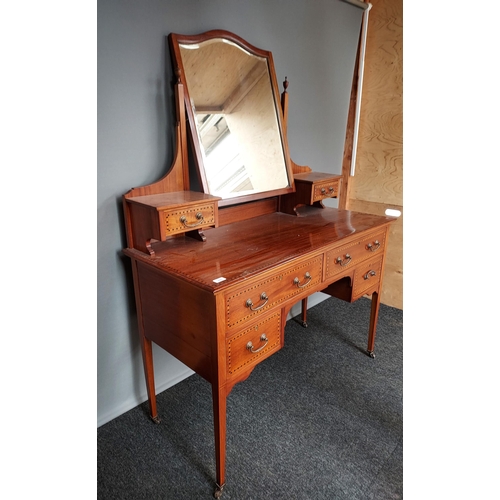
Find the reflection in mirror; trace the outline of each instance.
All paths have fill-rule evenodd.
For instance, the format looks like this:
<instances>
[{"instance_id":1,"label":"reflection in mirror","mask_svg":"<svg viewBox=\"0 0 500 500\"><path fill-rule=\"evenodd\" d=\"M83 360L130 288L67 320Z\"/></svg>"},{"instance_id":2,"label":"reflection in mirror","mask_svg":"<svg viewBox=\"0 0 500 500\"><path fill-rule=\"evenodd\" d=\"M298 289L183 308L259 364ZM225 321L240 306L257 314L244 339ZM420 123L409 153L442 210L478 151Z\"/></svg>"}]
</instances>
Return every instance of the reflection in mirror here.
<instances>
[{"instance_id":1,"label":"reflection in mirror","mask_svg":"<svg viewBox=\"0 0 500 500\"><path fill-rule=\"evenodd\" d=\"M191 128L197 139L199 165L205 192L225 199L280 190L290 190L292 183L280 127L277 107L267 58L251 53L233 41L219 37L193 43L180 42L178 46L184 76L190 103L190 119L196 126Z\"/></svg>"}]
</instances>

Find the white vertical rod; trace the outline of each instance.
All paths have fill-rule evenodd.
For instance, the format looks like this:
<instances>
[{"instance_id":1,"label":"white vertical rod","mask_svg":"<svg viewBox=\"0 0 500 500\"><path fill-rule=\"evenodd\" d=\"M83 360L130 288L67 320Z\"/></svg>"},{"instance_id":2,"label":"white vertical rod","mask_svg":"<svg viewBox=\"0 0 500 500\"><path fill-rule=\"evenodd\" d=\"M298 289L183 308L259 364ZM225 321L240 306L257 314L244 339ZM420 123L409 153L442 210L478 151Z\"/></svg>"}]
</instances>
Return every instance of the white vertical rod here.
<instances>
[{"instance_id":1,"label":"white vertical rod","mask_svg":"<svg viewBox=\"0 0 500 500\"><path fill-rule=\"evenodd\" d=\"M350 176L354 176L355 170L356 159L358 139L359 126L362 92L364 68L364 64L366 44L369 11L372 7L372 3L367 3L367 7L363 14L362 29L360 44L360 51L358 73L358 75L356 105L355 115L354 130L352 154L351 163Z\"/></svg>"}]
</instances>

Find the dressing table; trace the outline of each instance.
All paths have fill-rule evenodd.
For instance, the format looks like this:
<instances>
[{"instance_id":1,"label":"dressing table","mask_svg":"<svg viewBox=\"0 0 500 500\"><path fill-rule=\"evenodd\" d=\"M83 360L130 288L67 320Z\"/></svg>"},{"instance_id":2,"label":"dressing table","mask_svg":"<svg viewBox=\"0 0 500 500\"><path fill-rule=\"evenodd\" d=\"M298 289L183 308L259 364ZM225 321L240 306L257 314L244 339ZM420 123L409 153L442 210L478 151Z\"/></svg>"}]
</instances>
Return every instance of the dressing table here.
<instances>
[{"instance_id":1,"label":"dressing table","mask_svg":"<svg viewBox=\"0 0 500 500\"><path fill-rule=\"evenodd\" d=\"M234 385L247 379L255 366L283 347L285 322L292 306L302 300L302 322L306 326L307 296L320 291L350 302L370 293L372 297L367 353L373 357L375 337L390 218L325 207L321 200L338 196L341 187L341 176L320 173L296 164L290 159L286 134L288 106L287 81L280 97L271 53L257 48L234 34L219 29L194 36L170 34L168 40L175 72L176 132L177 149L170 169L164 177L155 183L132 189L123 196L127 241L124 253L131 259L142 352L151 416L154 421L159 422L156 403L152 349L153 342L170 353L210 383L212 388L216 463L215 498L221 497L225 481L226 400ZM192 191L188 160L188 140L191 145L200 188Z\"/></svg>"}]
</instances>

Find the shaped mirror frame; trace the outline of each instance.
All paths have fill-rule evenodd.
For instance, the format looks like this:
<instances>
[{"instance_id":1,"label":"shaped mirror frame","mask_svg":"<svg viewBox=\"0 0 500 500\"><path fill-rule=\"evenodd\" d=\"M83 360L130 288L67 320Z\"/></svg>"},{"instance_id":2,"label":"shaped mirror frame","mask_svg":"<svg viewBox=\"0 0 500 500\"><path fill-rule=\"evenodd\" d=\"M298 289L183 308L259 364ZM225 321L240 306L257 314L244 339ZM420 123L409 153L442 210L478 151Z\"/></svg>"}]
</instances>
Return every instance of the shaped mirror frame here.
<instances>
[{"instance_id":1,"label":"shaped mirror frame","mask_svg":"<svg viewBox=\"0 0 500 500\"><path fill-rule=\"evenodd\" d=\"M294 191L293 176L273 61L271 52L258 49L234 34L223 30L215 30L197 35L169 34L169 41L174 67L184 87L185 102L195 158L202 187L205 193L220 197L219 206L223 206L290 193Z\"/></svg>"}]
</instances>

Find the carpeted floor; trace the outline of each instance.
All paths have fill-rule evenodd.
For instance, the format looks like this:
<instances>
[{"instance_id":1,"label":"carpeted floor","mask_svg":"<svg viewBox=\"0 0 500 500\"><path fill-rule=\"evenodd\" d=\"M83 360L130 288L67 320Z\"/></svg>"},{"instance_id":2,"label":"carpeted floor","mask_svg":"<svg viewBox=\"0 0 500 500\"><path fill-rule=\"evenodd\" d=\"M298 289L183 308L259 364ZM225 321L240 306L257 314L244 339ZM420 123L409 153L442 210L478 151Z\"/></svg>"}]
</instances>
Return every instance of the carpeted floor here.
<instances>
[{"instance_id":1,"label":"carpeted floor","mask_svg":"<svg viewBox=\"0 0 500 500\"><path fill-rule=\"evenodd\" d=\"M403 311L382 305L380 310L374 360L365 354L371 301L363 298L352 304L330 298L308 310L308 327L304 328L294 319L287 321L284 348L256 367L248 379L234 387L227 401L227 450L226 483L222 500L390 500L403 498ZM194 375L158 395L158 411L162 421L158 426L149 419L147 402L98 428L98 500L119 500L197 500L213 498L215 471L211 386L198 375Z\"/></svg>"}]
</instances>

